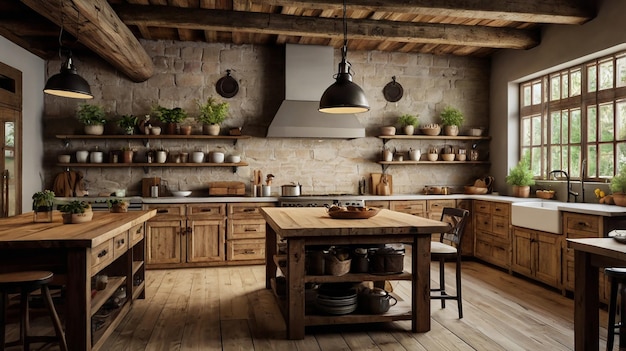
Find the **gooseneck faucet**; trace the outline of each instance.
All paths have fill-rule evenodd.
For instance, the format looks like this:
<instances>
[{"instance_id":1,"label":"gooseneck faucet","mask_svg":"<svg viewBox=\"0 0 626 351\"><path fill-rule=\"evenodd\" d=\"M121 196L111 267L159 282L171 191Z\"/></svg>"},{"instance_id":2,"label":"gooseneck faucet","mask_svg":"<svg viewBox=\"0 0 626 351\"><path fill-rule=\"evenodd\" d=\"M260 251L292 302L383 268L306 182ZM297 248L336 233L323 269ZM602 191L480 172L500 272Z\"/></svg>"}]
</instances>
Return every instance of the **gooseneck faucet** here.
<instances>
[{"instance_id":1,"label":"gooseneck faucet","mask_svg":"<svg viewBox=\"0 0 626 351\"><path fill-rule=\"evenodd\" d=\"M566 171L562 170L554 170L549 172L549 176L553 176L558 173L562 174L565 176L567 183L567 192L568 190L567 202L570 202L570 196L573 195L574 197L574 202L576 202L577 197L579 193L572 191L571 187L569 174Z\"/></svg>"}]
</instances>

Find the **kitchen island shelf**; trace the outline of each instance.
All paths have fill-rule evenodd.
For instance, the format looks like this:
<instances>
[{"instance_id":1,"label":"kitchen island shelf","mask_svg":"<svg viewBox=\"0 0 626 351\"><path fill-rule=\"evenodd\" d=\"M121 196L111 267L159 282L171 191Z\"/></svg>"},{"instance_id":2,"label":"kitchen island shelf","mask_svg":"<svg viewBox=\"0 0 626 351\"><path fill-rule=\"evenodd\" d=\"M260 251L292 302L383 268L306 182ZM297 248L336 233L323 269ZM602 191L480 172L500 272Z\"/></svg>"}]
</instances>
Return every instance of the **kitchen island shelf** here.
<instances>
[{"instance_id":1,"label":"kitchen island shelf","mask_svg":"<svg viewBox=\"0 0 626 351\"><path fill-rule=\"evenodd\" d=\"M126 282L126 277L123 276L119 277L108 277L108 281L105 289L97 291L91 302L91 315L92 317L117 290L121 286Z\"/></svg>"},{"instance_id":2,"label":"kitchen island shelf","mask_svg":"<svg viewBox=\"0 0 626 351\"><path fill-rule=\"evenodd\" d=\"M71 167L90 168L110 168L133 167L143 167L146 174L149 172L150 167L215 167L233 167L233 173L236 173L238 167L248 166L248 163L244 162L234 163L211 163L207 162L199 163L143 163L132 162L134 163L57 163L57 167L62 167L68 169Z\"/></svg>"},{"instance_id":3,"label":"kitchen island shelf","mask_svg":"<svg viewBox=\"0 0 626 351\"><path fill-rule=\"evenodd\" d=\"M233 145L235 145L239 139L248 139L251 137L247 135L232 136L230 135L220 135L216 136L208 135L170 135L166 134L154 135L144 135L140 134L126 135L81 135L64 134L60 135L56 135L56 139L63 139L65 147L69 146L69 140L73 139L88 140L108 140L112 139L131 140L142 140L147 147L150 140L154 139L158 140L187 139L193 139L208 140L212 139L219 140L233 140Z\"/></svg>"}]
</instances>

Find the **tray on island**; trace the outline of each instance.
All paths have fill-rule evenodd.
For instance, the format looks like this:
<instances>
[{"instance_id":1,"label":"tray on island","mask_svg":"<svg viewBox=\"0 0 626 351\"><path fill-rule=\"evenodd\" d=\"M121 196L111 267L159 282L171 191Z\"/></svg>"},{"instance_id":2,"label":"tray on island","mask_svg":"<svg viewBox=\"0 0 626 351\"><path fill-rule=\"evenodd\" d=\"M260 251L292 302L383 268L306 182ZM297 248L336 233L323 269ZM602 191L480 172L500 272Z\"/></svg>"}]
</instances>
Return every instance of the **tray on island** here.
<instances>
[{"instance_id":1,"label":"tray on island","mask_svg":"<svg viewBox=\"0 0 626 351\"><path fill-rule=\"evenodd\" d=\"M351 210L344 210L344 209L332 211L328 211L329 217L336 219L365 219L370 218L376 215L381 210L378 208L372 208L364 207L366 208Z\"/></svg>"}]
</instances>

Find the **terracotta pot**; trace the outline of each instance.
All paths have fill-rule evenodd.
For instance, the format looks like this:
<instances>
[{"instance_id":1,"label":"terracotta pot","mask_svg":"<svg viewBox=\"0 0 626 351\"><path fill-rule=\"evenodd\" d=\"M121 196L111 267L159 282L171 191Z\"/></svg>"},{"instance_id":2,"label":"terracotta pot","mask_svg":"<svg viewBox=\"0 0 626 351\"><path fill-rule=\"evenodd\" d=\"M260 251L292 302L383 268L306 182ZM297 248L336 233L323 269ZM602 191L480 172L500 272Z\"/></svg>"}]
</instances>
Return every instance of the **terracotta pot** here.
<instances>
[{"instance_id":1,"label":"terracotta pot","mask_svg":"<svg viewBox=\"0 0 626 351\"><path fill-rule=\"evenodd\" d=\"M457 136L459 132L458 126L454 125L449 125L451 126L444 126L444 134L448 136Z\"/></svg>"},{"instance_id":2,"label":"terracotta pot","mask_svg":"<svg viewBox=\"0 0 626 351\"><path fill-rule=\"evenodd\" d=\"M626 207L626 193L615 193L611 196L613 196L613 200L615 204L616 205L624 207Z\"/></svg>"},{"instance_id":3,"label":"terracotta pot","mask_svg":"<svg viewBox=\"0 0 626 351\"><path fill-rule=\"evenodd\" d=\"M529 197L530 193L530 186L513 186L512 189L513 193L512 195L516 197L526 198Z\"/></svg>"},{"instance_id":4,"label":"terracotta pot","mask_svg":"<svg viewBox=\"0 0 626 351\"><path fill-rule=\"evenodd\" d=\"M131 163L133 162L133 158L134 152L131 150L124 150L122 153L122 162L125 163Z\"/></svg>"},{"instance_id":5,"label":"terracotta pot","mask_svg":"<svg viewBox=\"0 0 626 351\"><path fill-rule=\"evenodd\" d=\"M180 134L185 135L191 135L192 129L192 127L190 126L181 126L180 129Z\"/></svg>"},{"instance_id":6,"label":"terracotta pot","mask_svg":"<svg viewBox=\"0 0 626 351\"><path fill-rule=\"evenodd\" d=\"M203 125L203 133L207 135L211 135L215 136L219 135L220 131L220 126L217 124L207 124Z\"/></svg>"},{"instance_id":7,"label":"terracotta pot","mask_svg":"<svg viewBox=\"0 0 626 351\"><path fill-rule=\"evenodd\" d=\"M170 135L174 135L177 134L176 129L177 126L176 123L167 123L166 128L166 134Z\"/></svg>"}]
</instances>

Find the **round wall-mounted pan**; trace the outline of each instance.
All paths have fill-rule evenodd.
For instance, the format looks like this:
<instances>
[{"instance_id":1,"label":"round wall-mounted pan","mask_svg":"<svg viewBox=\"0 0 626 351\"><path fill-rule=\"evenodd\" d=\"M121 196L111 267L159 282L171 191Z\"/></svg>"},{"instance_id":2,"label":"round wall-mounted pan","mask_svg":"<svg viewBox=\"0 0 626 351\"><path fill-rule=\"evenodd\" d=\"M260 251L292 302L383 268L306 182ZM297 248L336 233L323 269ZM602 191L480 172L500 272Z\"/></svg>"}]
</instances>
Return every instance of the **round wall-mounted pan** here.
<instances>
[{"instance_id":1,"label":"round wall-mounted pan","mask_svg":"<svg viewBox=\"0 0 626 351\"><path fill-rule=\"evenodd\" d=\"M235 96L238 92L239 88L237 81L230 75L231 70L227 70L227 75L219 79L216 84L216 90L221 97L227 98L231 98Z\"/></svg>"},{"instance_id":2,"label":"round wall-mounted pan","mask_svg":"<svg viewBox=\"0 0 626 351\"><path fill-rule=\"evenodd\" d=\"M402 98L403 94L403 88L397 81L396 83L396 78L394 75L392 78L392 82L389 82L383 89L383 94L385 98L388 102L396 102L400 100Z\"/></svg>"}]
</instances>

